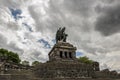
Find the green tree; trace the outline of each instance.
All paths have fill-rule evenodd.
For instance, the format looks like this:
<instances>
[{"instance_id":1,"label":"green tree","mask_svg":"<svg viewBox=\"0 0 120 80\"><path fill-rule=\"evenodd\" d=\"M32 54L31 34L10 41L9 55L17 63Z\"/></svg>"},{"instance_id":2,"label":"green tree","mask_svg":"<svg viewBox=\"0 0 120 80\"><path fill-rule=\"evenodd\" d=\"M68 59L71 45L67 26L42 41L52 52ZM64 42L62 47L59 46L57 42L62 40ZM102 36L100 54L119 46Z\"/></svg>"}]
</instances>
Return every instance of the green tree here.
<instances>
[{"instance_id":1,"label":"green tree","mask_svg":"<svg viewBox=\"0 0 120 80\"><path fill-rule=\"evenodd\" d=\"M21 60L20 59L18 54L11 51L9 51L6 49L2 49L4 48L0 49L0 56L5 57L3 58L8 58L6 60L9 62L20 63Z\"/></svg>"},{"instance_id":2,"label":"green tree","mask_svg":"<svg viewBox=\"0 0 120 80\"><path fill-rule=\"evenodd\" d=\"M32 62L32 66L35 66L41 63L42 62L37 61L33 61L35 62Z\"/></svg>"},{"instance_id":3,"label":"green tree","mask_svg":"<svg viewBox=\"0 0 120 80\"><path fill-rule=\"evenodd\" d=\"M79 57L78 60L83 63L90 64L94 63L93 62L92 60L89 60L89 58L85 56L83 57Z\"/></svg>"}]
</instances>

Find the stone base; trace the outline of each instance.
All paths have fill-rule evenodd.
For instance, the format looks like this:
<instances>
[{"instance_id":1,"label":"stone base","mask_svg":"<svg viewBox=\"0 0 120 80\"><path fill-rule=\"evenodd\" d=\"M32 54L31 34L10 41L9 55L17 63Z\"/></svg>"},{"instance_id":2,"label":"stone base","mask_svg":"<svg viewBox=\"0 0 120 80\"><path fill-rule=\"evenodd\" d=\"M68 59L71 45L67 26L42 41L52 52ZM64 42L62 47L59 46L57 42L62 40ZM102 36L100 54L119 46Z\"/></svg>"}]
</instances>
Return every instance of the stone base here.
<instances>
[{"instance_id":1,"label":"stone base","mask_svg":"<svg viewBox=\"0 0 120 80\"><path fill-rule=\"evenodd\" d=\"M120 80L120 79L114 79L102 78L98 79L86 78L30 78L29 79L30 75L0 75L0 80Z\"/></svg>"},{"instance_id":2,"label":"stone base","mask_svg":"<svg viewBox=\"0 0 120 80\"><path fill-rule=\"evenodd\" d=\"M120 80L120 79L109 79L105 78L97 79L85 78L40 78L38 79L32 79L35 80Z\"/></svg>"},{"instance_id":3,"label":"stone base","mask_svg":"<svg viewBox=\"0 0 120 80\"><path fill-rule=\"evenodd\" d=\"M85 64L77 62L47 62L49 63L44 63L37 66L34 70L34 75L39 78L93 78L94 76L94 72L92 66L92 65Z\"/></svg>"},{"instance_id":4,"label":"stone base","mask_svg":"<svg viewBox=\"0 0 120 80\"><path fill-rule=\"evenodd\" d=\"M112 79L102 78L98 79L86 78L30 78L30 75L11 75L7 74L9 75L0 75L0 80L120 80L120 79Z\"/></svg>"},{"instance_id":5,"label":"stone base","mask_svg":"<svg viewBox=\"0 0 120 80\"><path fill-rule=\"evenodd\" d=\"M5 75L0 75L0 80L31 80L31 79L30 75L21 75L23 74L19 75L15 75L9 74L3 74Z\"/></svg>"},{"instance_id":6,"label":"stone base","mask_svg":"<svg viewBox=\"0 0 120 80\"><path fill-rule=\"evenodd\" d=\"M49 53L49 61L72 61L76 60L76 46L75 48L72 44L65 42L58 42L58 43L54 45L52 49Z\"/></svg>"}]
</instances>

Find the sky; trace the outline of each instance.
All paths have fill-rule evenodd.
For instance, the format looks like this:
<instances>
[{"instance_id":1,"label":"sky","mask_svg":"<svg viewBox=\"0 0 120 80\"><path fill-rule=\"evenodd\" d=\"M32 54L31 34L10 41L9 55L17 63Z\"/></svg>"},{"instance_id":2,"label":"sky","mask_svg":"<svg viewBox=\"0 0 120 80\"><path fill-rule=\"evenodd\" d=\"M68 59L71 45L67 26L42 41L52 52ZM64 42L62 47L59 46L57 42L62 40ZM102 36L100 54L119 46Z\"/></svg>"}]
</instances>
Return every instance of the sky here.
<instances>
[{"instance_id":1,"label":"sky","mask_svg":"<svg viewBox=\"0 0 120 80\"><path fill-rule=\"evenodd\" d=\"M101 69L105 69L107 68L111 70L116 70L120 72L120 40L120 0L0 0L0 48L4 48L18 53L18 54L22 60L26 60L32 62L37 60L41 62L45 62L50 59L48 59L48 54L52 47L54 46L55 42L55 36L56 32L59 27L66 27L66 32L68 35L67 41L77 47L76 56L78 57L82 56L86 56L95 61L97 61L100 63L100 67Z\"/></svg>"}]
</instances>

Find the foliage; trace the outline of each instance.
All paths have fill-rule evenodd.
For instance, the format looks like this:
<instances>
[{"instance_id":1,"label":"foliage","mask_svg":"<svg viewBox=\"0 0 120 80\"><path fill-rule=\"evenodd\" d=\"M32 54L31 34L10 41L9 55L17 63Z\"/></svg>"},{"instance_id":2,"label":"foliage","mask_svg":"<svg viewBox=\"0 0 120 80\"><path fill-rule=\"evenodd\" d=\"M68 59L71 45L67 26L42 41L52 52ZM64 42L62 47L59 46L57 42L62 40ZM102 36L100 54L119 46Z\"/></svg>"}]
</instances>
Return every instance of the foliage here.
<instances>
[{"instance_id":1,"label":"foliage","mask_svg":"<svg viewBox=\"0 0 120 80\"><path fill-rule=\"evenodd\" d=\"M7 61L16 63L20 63L21 60L20 59L18 54L11 51L9 51L5 49L0 49L0 56L6 58Z\"/></svg>"},{"instance_id":2,"label":"foliage","mask_svg":"<svg viewBox=\"0 0 120 80\"><path fill-rule=\"evenodd\" d=\"M22 65L29 66L29 61L24 60L23 62L22 60Z\"/></svg>"},{"instance_id":3,"label":"foliage","mask_svg":"<svg viewBox=\"0 0 120 80\"><path fill-rule=\"evenodd\" d=\"M35 66L41 63L38 61L34 61L33 63L32 61L32 66Z\"/></svg>"},{"instance_id":4,"label":"foliage","mask_svg":"<svg viewBox=\"0 0 120 80\"><path fill-rule=\"evenodd\" d=\"M89 60L89 58L85 56L83 57L79 57L78 60L83 63L90 64L94 63L93 62L92 60Z\"/></svg>"}]
</instances>

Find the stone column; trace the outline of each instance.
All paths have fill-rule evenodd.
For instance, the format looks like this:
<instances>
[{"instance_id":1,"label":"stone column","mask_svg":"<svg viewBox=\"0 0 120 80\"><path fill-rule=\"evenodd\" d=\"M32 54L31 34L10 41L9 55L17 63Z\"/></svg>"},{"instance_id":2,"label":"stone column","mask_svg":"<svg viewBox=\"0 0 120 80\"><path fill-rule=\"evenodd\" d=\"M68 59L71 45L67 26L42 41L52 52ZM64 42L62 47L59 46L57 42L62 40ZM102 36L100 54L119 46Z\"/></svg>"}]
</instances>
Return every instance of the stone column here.
<instances>
[{"instance_id":1,"label":"stone column","mask_svg":"<svg viewBox=\"0 0 120 80\"><path fill-rule=\"evenodd\" d=\"M75 59L76 57L76 55L74 51L72 51L72 58Z\"/></svg>"},{"instance_id":2,"label":"stone column","mask_svg":"<svg viewBox=\"0 0 120 80\"><path fill-rule=\"evenodd\" d=\"M62 52L62 57L65 58L65 51Z\"/></svg>"},{"instance_id":3,"label":"stone column","mask_svg":"<svg viewBox=\"0 0 120 80\"><path fill-rule=\"evenodd\" d=\"M72 52L69 52L69 58L72 58Z\"/></svg>"},{"instance_id":4,"label":"stone column","mask_svg":"<svg viewBox=\"0 0 120 80\"><path fill-rule=\"evenodd\" d=\"M59 57L62 58L63 58L63 51L59 51Z\"/></svg>"},{"instance_id":5,"label":"stone column","mask_svg":"<svg viewBox=\"0 0 120 80\"><path fill-rule=\"evenodd\" d=\"M66 59L68 58L68 54L67 56L68 52L66 50L64 53Z\"/></svg>"},{"instance_id":6,"label":"stone column","mask_svg":"<svg viewBox=\"0 0 120 80\"><path fill-rule=\"evenodd\" d=\"M67 53L67 58L69 59L70 58L69 53L68 51Z\"/></svg>"}]
</instances>

